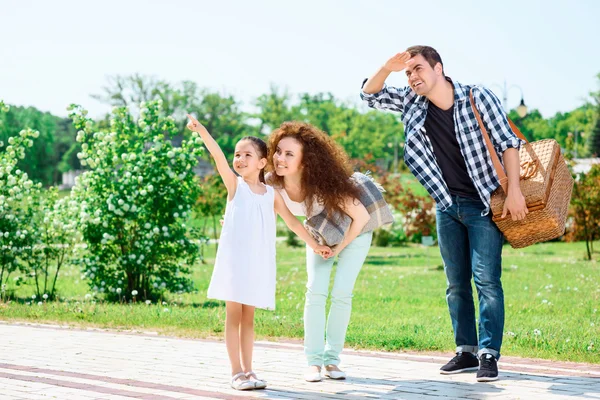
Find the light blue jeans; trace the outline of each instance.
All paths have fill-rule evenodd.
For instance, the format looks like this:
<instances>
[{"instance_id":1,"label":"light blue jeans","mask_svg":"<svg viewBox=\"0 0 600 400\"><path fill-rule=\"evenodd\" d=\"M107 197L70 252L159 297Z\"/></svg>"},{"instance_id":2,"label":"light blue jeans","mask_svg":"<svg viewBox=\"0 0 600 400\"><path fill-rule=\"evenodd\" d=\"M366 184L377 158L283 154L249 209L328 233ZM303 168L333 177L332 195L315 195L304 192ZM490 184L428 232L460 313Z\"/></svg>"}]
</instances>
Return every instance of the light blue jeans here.
<instances>
[{"instance_id":1,"label":"light blue jeans","mask_svg":"<svg viewBox=\"0 0 600 400\"><path fill-rule=\"evenodd\" d=\"M341 362L339 356L343 349L347 327L350 319L354 285L370 248L372 237L372 231L360 235L347 246L339 255L331 296L331 305L328 318L326 322L326 302L329 292L331 270L334 263L334 259L325 260L307 246L307 273L308 277L304 315L304 348L307 359L308 365L337 365Z\"/></svg>"}]
</instances>

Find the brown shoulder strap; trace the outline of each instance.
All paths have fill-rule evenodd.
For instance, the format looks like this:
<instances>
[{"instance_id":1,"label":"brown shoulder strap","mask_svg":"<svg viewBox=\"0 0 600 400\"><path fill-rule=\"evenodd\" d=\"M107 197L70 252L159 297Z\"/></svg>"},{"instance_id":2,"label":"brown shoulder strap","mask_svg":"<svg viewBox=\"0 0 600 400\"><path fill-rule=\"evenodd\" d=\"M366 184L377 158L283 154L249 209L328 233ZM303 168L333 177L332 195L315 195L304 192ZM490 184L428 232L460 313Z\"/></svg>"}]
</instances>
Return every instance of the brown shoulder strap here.
<instances>
[{"instance_id":1,"label":"brown shoulder strap","mask_svg":"<svg viewBox=\"0 0 600 400\"><path fill-rule=\"evenodd\" d=\"M471 89L469 94L472 108L481 130L493 164L500 181L503 191L507 194L508 183L508 179L495 149L491 142L489 135L483 123L479 112L475 104L473 93L473 89ZM510 126L513 132L521 139L528 143L529 143L525 137L511 120L507 117Z\"/></svg>"}]
</instances>

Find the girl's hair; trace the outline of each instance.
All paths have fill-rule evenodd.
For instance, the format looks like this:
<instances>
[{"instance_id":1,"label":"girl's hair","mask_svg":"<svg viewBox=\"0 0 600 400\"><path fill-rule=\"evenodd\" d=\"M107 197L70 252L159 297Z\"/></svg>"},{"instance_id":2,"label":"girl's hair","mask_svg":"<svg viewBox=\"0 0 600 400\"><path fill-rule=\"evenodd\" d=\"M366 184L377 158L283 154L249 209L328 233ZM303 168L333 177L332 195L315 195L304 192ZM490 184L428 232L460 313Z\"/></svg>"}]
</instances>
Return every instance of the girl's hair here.
<instances>
[{"instance_id":1,"label":"girl's hair","mask_svg":"<svg viewBox=\"0 0 600 400\"><path fill-rule=\"evenodd\" d=\"M238 143L245 140L250 141L256 150L260 161L261 158L267 158L268 152L267 145L265 141L257 137L253 136L245 136L238 141ZM265 172L263 167L259 174L259 180L263 183L265 183Z\"/></svg>"},{"instance_id":2,"label":"girl's hair","mask_svg":"<svg viewBox=\"0 0 600 400\"><path fill-rule=\"evenodd\" d=\"M269 136L269 152L268 161L270 170L275 171L273 157L277 150L278 144L283 138L290 137L298 141L302 147L302 158L301 162L302 170L301 184L307 210L307 215L311 215L313 202L315 200L324 206L329 216L333 216L334 212L343 213L342 205L347 197L359 199L359 189L349 179L353 172L347 155L339 145L329 136L315 127L307 123L293 121L285 122ZM273 172L270 176L270 181L277 187L283 187L284 178Z\"/></svg>"}]
</instances>

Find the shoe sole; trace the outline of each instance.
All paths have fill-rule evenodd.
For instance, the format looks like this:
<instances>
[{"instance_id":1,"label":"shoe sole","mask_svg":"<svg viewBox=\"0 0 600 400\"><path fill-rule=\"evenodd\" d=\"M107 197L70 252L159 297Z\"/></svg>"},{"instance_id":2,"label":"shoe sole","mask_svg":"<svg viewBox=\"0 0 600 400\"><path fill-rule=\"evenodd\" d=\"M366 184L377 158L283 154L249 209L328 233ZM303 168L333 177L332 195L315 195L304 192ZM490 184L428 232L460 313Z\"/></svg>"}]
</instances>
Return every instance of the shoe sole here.
<instances>
[{"instance_id":1,"label":"shoe sole","mask_svg":"<svg viewBox=\"0 0 600 400\"><path fill-rule=\"evenodd\" d=\"M322 377L318 379L311 378L309 379L305 377L304 380L307 382L321 382L323 380Z\"/></svg>"},{"instance_id":2,"label":"shoe sole","mask_svg":"<svg viewBox=\"0 0 600 400\"><path fill-rule=\"evenodd\" d=\"M241 391L245 391L254 390L257 388L254 386L240 387L236 387L232 385L231 387L236 390Z\"/></svg>"},{"instance_id":3,"label":"shoe sole","mask_svg":"<svg viewBox=\"0 0 600 400\"><path fill-rule=\"evenodd\" d=\"M464 372L469 372L476 371L480 368L478 367L468 367L470 368L465 368L458 370L450 371L446 371L440 370L440 374L445 375L449 375L456 374Z\"/></svg>"},{"instance_id":4,"label":"shoe sole","mask_svg":"<svg viewBox=\"0 0 600 400\"><path fill-rule=\"evenodd\" d=\"M477 378L477 381L480 382L490 382L498 380L498 377L480 377L482 378Z\"/></svg>"},{"instance_id":5,"label":"shoe sole","mask_svg":"<svg viewBox=\"0 0 600 400\"><path fill-rule=\"evenodd\" d=\"M346 376L340 377L335 378L329 375L325 374L325 377L329 378L327 379L338 380L345 380L346 378Z\"/></svg>"}]
</instances>

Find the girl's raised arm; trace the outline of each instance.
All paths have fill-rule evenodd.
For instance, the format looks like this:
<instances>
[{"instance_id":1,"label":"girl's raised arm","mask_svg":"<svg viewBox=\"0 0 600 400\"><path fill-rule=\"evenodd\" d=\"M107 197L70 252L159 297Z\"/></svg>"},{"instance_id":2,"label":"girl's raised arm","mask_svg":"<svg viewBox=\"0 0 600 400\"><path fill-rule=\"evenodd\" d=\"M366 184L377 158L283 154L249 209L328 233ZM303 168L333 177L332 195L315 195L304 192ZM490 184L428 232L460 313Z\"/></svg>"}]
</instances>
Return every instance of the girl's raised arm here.
<instances>
[{"instance_id":1,"label":"girl's raised arm","mask_svg":"<svg viewBox=\"0 0 600 400\"><path fill-rule=\"evenodd\" d=\"M237 185L237 177L230 167L226 158L222 150L218 144L203 125L199 121L189 114L187 114L190 121L187 125L187 128L199 134L203 140L208 150L214 159L215 160L217 169L228 191L228 197L231 201L235 193Z\"/></svg>"}]
</instances>

